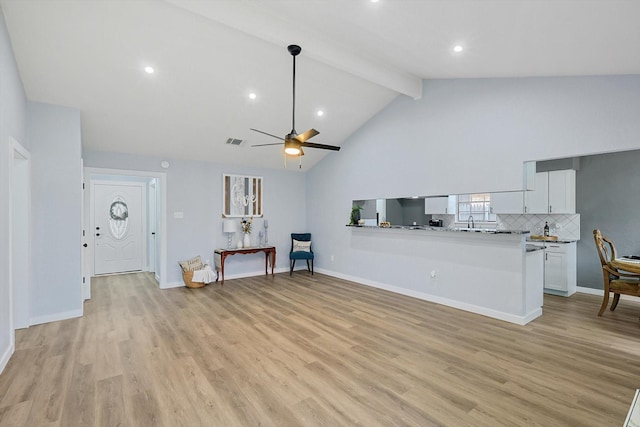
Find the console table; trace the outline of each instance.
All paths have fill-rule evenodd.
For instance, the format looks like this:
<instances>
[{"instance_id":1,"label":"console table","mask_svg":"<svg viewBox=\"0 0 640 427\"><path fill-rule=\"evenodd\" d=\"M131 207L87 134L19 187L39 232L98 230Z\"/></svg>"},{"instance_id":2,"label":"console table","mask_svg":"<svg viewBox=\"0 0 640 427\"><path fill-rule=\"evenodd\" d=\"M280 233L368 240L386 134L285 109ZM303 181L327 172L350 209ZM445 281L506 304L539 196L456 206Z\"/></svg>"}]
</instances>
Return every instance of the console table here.
<instances>
[{"instance_id":1,"label":"console table","mask_svg":"<svg viewBox=\"0 0 640 427\"><path fill-rule=\"evenodd\" d=\"M217 282L221 273L222 277L222 285L224 282L225 266L225 259L229 256L239 254L244 255L257 253L261 252L265 252L265 275L268 275L268 267L270 263L272 277L274 274L274 269L276 258L276 250L275 246L269 246L267 247L253 247L238 249L215 249L214 254L215 267L217 274L218 272L216 280Z\"/></svg>"}]
</instances>

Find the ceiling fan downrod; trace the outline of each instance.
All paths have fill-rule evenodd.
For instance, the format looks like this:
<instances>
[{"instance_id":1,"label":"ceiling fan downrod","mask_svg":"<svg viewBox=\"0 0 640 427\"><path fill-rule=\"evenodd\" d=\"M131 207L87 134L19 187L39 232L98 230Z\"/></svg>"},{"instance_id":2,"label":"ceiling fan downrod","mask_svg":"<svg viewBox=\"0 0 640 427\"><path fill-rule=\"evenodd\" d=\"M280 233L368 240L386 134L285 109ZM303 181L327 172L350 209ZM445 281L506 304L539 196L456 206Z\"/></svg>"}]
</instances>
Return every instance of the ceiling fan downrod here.
<instances>
[{"instance_id":1,"label":"ceiling fan downrod","mask_svg":"<svg viewBox=\"0 0 640 427\"><path fill-rule=\"evenodd\" d=\"M293 95L293 99L292 106L293 104L292 113L292 127L291 136L294 137L298 135L295 129L295 110L296 88L296 56L300 54L302 49L300 46L292 44L287 47L288 51L293 57L293 79L292 83L293 89L292 91Z\"/></svg>"}]
</instances>

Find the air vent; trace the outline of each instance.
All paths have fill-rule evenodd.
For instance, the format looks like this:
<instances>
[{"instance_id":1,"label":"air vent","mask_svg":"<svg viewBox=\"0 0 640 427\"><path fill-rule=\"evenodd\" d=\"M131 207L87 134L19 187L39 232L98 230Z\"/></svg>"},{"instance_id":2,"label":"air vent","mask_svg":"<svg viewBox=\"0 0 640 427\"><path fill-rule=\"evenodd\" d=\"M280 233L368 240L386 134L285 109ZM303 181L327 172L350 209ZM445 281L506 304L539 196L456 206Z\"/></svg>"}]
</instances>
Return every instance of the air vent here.
<instances>
[{"instance_id":1,"label":"air vent","mask_svg":"<svg viewBox=\"0 0 640 427\"><path fill-rule=\"evenodd\" d=\"M228 145L240 146L244 140L232 138L228 138L226 142L227 146Z\"/></svg>"}]
</instances>

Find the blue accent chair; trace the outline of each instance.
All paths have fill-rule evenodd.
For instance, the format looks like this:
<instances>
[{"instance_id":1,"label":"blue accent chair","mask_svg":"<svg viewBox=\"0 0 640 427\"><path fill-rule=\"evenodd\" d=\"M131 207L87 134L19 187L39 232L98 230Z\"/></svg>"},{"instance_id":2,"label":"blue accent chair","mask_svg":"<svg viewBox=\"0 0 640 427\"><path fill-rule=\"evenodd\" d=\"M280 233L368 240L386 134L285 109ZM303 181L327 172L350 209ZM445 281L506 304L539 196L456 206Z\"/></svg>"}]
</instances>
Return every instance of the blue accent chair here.
<instances>
[{"instance_id":1,"label":"blue accent chair","mask_svg":"<svg viewBox=\"0 0 640 427\"><path fill-rule=\"evenodd\" d=\"M314 254L309 244L309 251L299 251L301 250L294 251L294 240L305 242L311 242L311 233L291 233L291 250L289 255L290 261L290 275L292 275L296 260L306 260L307 264L308 272L309 270L313 276L313 266Z\"/></svg>"}]
</instances>

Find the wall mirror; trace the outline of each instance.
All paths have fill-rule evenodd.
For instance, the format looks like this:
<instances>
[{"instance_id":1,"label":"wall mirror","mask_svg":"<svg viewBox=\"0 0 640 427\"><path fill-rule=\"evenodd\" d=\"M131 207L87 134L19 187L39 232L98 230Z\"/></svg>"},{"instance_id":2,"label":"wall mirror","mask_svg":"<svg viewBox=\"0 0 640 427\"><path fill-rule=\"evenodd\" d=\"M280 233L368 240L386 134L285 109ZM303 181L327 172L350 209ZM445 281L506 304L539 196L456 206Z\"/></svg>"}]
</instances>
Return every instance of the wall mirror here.
<instances>
[{"instance_id":1,"label":"wall mirror","mask_svg":"<svg viewBox=\"0 0 640 427\"><path fill-rule=\"evenodd\" d=\"M263 205L262 201L263 187L263 177L223 174L223 217L259 217L263 215Z\"/></svg>"}]
</instances>

